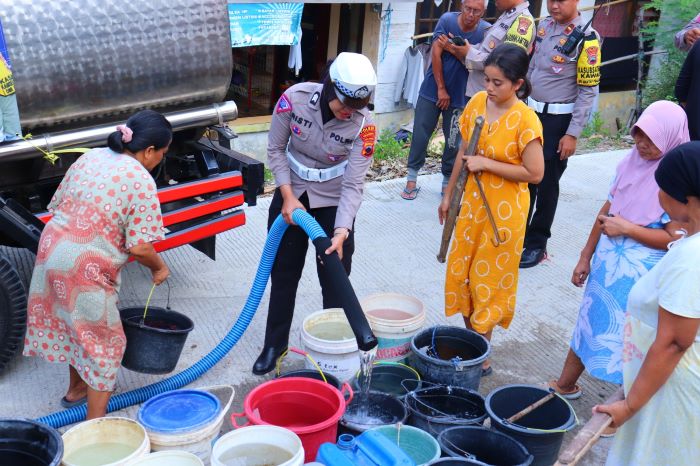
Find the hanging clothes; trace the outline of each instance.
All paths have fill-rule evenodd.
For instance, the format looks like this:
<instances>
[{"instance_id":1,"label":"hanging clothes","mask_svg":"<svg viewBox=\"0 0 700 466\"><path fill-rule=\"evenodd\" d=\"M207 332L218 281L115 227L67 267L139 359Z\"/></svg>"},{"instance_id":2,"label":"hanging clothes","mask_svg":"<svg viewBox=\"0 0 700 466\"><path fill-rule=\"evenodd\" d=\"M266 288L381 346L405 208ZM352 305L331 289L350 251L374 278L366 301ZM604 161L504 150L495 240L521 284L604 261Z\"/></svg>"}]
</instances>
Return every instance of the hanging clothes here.
<instances>
[{"instance_id":1,"label":"hanging clothes","mask_svg":"<svg viewBox=\"0 0 700 466\"><path fill-rule=\"evenodd\" d=\"M289 54L288 63L288 68L294 70L295 76L299 76L299 72L302 67L302 49L301 45L302 35L302 29L300 24L297 31L298 41L296 45L291 45Z\"/></svg>"},{"instance_id":2,"label":"hanging clothes","mask_svg":"<svg viewBox=\"0 0 700 466\"><path fill-rule=\"evenodd\" d=\"M418 99L419 91L425 75L424 57L419 48L415 47L408 47L405 52L398 72L396 85L394 95L394 101L398 103L403 96L410 105L415 106Z\"/></svg>"}]
</instances>

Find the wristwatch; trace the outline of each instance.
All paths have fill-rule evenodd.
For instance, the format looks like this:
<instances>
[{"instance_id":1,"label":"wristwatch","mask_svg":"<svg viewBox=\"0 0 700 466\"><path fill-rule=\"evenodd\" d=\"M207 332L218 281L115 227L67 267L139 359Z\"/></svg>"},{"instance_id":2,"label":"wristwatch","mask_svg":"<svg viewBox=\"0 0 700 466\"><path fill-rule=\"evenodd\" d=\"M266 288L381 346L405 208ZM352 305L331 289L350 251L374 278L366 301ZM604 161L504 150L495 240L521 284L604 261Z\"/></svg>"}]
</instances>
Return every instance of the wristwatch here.
<instances>
[{"instance_id":1,"label":"wristwatch","mask_svg":"<svg viewBox=\"0 0 700 466\"><path fill-rule=\"evenodd\" d=\"M349 236L349 228L339 227L334 229L334 236L340 235L344 235L344 240L347 240Z\"/></svg>"}]
</instances>

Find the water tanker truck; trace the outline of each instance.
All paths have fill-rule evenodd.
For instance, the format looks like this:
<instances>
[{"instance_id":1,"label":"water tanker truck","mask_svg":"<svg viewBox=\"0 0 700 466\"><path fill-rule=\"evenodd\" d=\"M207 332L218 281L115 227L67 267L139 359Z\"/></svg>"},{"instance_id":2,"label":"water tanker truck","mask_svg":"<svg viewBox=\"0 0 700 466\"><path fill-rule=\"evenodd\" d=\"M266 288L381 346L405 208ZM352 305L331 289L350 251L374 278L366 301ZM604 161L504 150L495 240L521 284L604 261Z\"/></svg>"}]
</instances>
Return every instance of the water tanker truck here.
<instances>
[{"instance_id":1,"label":"water tanker truck","mask_svg":"<svg viewBox=\"0 0 700 466\"><path fill-rule=\"evenodd\" d=\"M9 58L24 139L0 142L0 371L22 346L26 324L26 295L35 253L43 225L51 218L45 208L66 171L81 153L74 149L104 146L107 136L133 112L149 107L163 113L173 125L174 137L169 152L152 174L158 185L167 237L154 245L158 252L188 244L214 259L216 235L245 223L244 202L253 207L263 184L263 164L231 149L234 132L225 124L238 116L235 102L222 102L231 81L232 58L226 0L132 0L128 2L68 0L34 2L30 0L0 0L0 19ZM58 154L58 160L51 164L46 154Z\"/></svg>"}]
</instances>

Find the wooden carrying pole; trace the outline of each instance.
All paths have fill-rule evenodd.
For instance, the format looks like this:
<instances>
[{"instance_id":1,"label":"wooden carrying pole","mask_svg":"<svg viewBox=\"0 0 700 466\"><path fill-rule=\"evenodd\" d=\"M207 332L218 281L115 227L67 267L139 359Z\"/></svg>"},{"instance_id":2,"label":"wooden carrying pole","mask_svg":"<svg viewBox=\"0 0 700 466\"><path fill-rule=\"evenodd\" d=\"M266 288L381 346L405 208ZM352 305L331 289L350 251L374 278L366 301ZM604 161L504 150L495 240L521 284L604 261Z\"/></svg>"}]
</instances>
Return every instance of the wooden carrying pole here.
<instances>
[{"instance_id":1,"label":"wooden carrying pole","mask_svg":"<svg viewBox=\"0 0 700 466\"><path fill-rule=\"evenodd\" d=\"M459 176L453 191L448 212L443 231L440 249L437 258L440 263L444 263L445 261L450 241L454 230L457 217L459 213L461 202L469 172L463 164ZM463 155L472 155L475 153L481 131L485 121L483 115L476 118L472 134L467 147Z\"/></svg>"},{"instance_id":2,"label":"wooden carrying pole","mask_svg":"<svg viewBox=\"0 0 700 466\"><path fill-rule=\"evenodd\" d=\"M544 404L550 400L555 397L555 392L551 392L546 395L507 419L507 422L512 424Z\"/></svg>"},{"instance_id":3,"label":"wooden carrying pole","mask_svg":"<svg viewBox=\"0 0 700 466\"><path fill-rule=\"evenodd\" d=\"M577 434L559 455L558 460L554 466L573 466L587 453L603 432L612 423L612 419L609 415L602 413L594 413L590 420L585 424ZM623 387L619 389L605 401L605 405L624 399Z\"/></svg>"}]
</instances>

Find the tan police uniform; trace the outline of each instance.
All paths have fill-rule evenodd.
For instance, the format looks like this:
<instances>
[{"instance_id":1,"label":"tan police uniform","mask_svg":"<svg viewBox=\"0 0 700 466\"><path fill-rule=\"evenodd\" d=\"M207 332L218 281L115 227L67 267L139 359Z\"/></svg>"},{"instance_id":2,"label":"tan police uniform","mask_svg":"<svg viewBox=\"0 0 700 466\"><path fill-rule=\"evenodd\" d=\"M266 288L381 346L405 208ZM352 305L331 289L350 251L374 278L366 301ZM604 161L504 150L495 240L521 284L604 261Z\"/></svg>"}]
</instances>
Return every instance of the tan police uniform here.
<instances>
[{"instance_id":1,"label":"tan police uniform","mask_svg":"<svg viewBox=\"0 0 700 466\"><path fill-rule=\"evenodd\" d=\"M312 83L301 83L293 86L286 91L279 100L274 111L268 138L268 162L277 186L291 185L297 199L306 191L311 208L338 206L334 228L342 227L351 230L353 222L361 203L365 176L372 160L376 138L376 129L368 109L356 110L350 120L342 121L334 118L324 125L320 105L322 84Z\"/></svg>"},{"instance_id":2,"label":"tan police uniform","mask_svg":"<svg viewBox=\"0 0 700 466\"><path fill-rule=\"evenodd\" d=\"M494 48L503 43L510 43L518 45L529 52L534 38L534 20L528 9L530 3L526 1L501 14L492 26L487 30L481 43L472 45L465 58L465 65L469 71L469 77L467 82L466 95L470 97L485 89L484 62Z\"/></svg>"},{"instance_id":3,"label":"tan police uniform","mask_svg":"<svg viewBox=\"0 0 700 466\"><path fill-rule=\"evenodd\" d=\"M278 188L271 202L268 221L268 229L280 213L284 202L278 187L289 184L294 194L329 236L333 236L335 228L346 228L351 231L343 244L342 264L349 275L354 247L354 220L362 200L364 180L373 157L376 140L376 130L368 109L356 110L350 119L345 121L332 118L324 124L322 109L323 101L322 84L304 83L292 86L280 97L274 111L268 138L268 162ZM264 356L266 351L276 355L287 346L293 315L298 284L303 270L309 238L298 226L290 226L282 238L272 271L270 298L264 345L259 374L271 368L269 359ZM317 258L317 270L323 296L323 308L344 307Z\"/></svg>"},{"instance_id":4,"label":"tan police uniform","mask_svg":"<svg viewBox=\"0 0 700 466\"><path fill-rule=\"evenodd\" d=\"M563 47L576 27L584 27L585 23L579 14L570 24L558 24L551 16L541 21L537 28L533 54L530 63L528 77L532 85L532 91L527 104L535 110L543 125L545 169L544 178L538 185L530 185L531 200L529 222L524 243L525 250L521 261L527 261L529 253L535 250L545 251L556 209L559 195L559 180L566 168L567 160L561 160L557 151L561 138L565 135L579 137L589 118L597 95L600 78L600 61L601 51L598 33L589 27L579 45L567 55Z\"/></svg>"}]
</instances>

